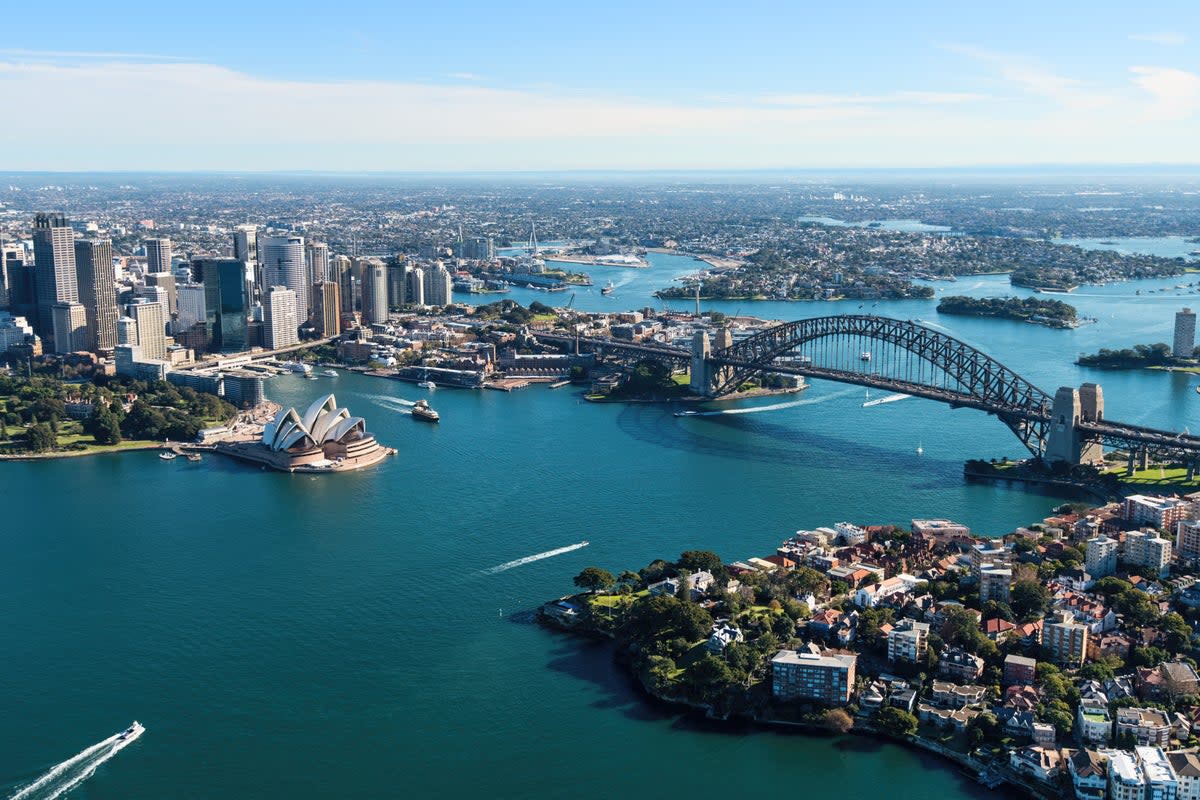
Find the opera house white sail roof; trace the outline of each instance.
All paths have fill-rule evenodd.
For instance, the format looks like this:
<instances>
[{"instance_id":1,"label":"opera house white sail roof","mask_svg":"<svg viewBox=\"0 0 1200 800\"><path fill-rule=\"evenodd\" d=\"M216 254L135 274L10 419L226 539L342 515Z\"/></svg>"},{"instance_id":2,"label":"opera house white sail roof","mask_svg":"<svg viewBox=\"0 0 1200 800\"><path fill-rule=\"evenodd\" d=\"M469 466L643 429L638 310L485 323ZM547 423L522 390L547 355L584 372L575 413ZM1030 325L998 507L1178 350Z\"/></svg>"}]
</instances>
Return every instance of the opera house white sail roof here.
<instances>
[{"instance_id":1,"label":"opera house white sail roof","mask_svg":"<svg viewBox=\"0 0 1200 800\"><path fill-rule=\"evenodd\" d=\"M271 422L265 426L261 442L273 451L284 451L301 450L319 447L331 442L345 442L360 438L366 434L365 419L351 416L349 409L337 407L335 396L330 394L314 402L301 417L294 408L282 409Z\"/></svg>"}]
</instances>

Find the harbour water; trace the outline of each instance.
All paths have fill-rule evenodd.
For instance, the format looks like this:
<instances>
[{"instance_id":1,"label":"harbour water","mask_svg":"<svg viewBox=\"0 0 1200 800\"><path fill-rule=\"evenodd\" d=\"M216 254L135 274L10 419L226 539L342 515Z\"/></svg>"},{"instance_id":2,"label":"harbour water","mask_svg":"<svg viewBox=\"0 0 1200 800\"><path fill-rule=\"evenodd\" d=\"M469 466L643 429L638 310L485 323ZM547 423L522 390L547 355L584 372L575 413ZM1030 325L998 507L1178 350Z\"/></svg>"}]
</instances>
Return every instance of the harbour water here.
<instances>
[{"instance_id":1,"label":"harbour water","mask_svg":"<svg viewBox=\"0 0 1200 800\"><path fill-rule=\"evenodd\" d=\"M597 797L618 791L756 795L802 785L814 796L869 796L885 784L895 799L982 796L975 785L923 755L857 738L837 740L708 726L647 706L601 646L555 636L531 623L538 602L570 590L572 576L591 563L617 571L692 548L713 549L730 559L765 554L794 529L840 521L905 523L914 516L949 516L991 535L1043 517L1061 498L1025 490L964 484L960 470L966 457L1021 456L1018 441L994 418L917 399L862 408L863 389L817 382L792 406L755 414L675 418L667 407L587 404L567 389L532 388L513 393L436 390L429 399L443 417L440 426L418 425L399 402L430 395L415 386L342 372L339 378L279 377L268 386L271 399L301 406L329 390L401 454L368 472L316 477L266 472L220 458L163 463L152 452L0 466L6 504L0 539L0 619L5 620L0 678L0 794L11 795L59 762L138 718L148 731L71 792L79 798ZM1140 372L1098 373L1071 365L1078 352L1169 339L1174 310L1195 300L1148 290L1194 280L1188 278L1082 288L1069 299L1097 323L1064 332L1021 323L936 315L934 300L882 303L706 303L704 307L782 319L859 311L923 320L984 349L1045 389L1100 379L1112 418L1178 429L1199 427L1194 375ZM656 304L648 293L696 266L687 258L650 254L650 270L596 268L593 292L578 291L577 308L623 308ZM939 293L1010 294L1005 275L935 284ZM514 289L512 299L564 303L566 296ZM610 274L619 288L610 299L598 293ZM528 560L583 541L589 546Z\"/></svg>"}]
</instances>

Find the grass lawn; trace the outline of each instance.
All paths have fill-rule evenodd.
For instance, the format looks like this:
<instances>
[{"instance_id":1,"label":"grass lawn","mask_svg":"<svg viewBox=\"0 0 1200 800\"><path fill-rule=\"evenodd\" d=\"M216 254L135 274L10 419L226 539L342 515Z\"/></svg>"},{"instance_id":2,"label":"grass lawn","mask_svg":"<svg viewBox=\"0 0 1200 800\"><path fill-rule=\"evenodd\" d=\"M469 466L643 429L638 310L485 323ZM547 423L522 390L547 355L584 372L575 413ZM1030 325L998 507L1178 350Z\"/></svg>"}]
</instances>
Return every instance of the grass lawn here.
<instances>
[{"instance_id":1,"label":"grass lawn","mask_svg":"<svg viewBox=\"0 0 1200 800\"><path fill-rule=\"evenodd\" d=\"M690 385L690 373L683 373L681 374L674 374L671 376L671 380L678 385L682 386L686 386Z\"/></svg>"},{"instance_id":2,"label":"grass lawn","mask_svg":"<svg viewBox=\"0 0 1200 800\"><path fill-rule=\"evenodd\" d=\"M1132 476L1126 476L1124 466L1108 470L1117 475L1123 484L1145 487L1180 487L1193 489L1200 488L1200 479L1194 479L1190 482L1186 480L1187 472L1186 468L1152 467L1146 470L1136 470Z\"/></svg>"}]
</instances>

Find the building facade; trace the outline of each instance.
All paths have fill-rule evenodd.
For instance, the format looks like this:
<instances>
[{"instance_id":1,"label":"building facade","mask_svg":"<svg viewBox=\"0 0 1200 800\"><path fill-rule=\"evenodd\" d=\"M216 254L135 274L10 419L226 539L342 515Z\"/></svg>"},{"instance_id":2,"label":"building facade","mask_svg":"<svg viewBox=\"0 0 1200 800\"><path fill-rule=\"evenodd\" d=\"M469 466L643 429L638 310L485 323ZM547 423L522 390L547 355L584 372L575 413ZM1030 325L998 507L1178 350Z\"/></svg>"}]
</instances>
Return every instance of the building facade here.
<instances>
[{"instance_id":1,"label":"building facade","mask_svg":"<svg viewBox=\"0 0 1200 800\"><path fill-rule=\"evenodd\" d=\"M1103 535L1088 540L1086 548L1086 572L1095 578L1099 578L1112 575L1116 572L1119 543L1116 539Z\"/></svg>"},{"instance_id":2,"label":"building facade","mask_svg":"<svg viewBox=\"0 0 1200 800\"><path fill-rule=\"evenodd\" d=\"M1053 662L1077 668L1081 666L1087 650L1089 630L1088 626L1074 622L1073 618L1069 612L1063 612L1055 618L1048 617L1043 628L1043 647L1052 655Z\"/></svg>"},{"instance_id":3,"label":"building facade","mask_svg":"<svg viewBox=\"0 0 1200 800\"><path fill-rule=\"evenodd\" d=\"M898 621L888 635L887 643L889 661L915 663L922 661L925 657L930 627L929 623L917 622L908 618Z\"/></svg>"},{"instance_id":4,"label":"building facade","mask_svg":"<svg viewBox=\"0 0 1200 800\"><path fill-rule=\"evenodd\" d=\"M109 239L83 240L74 242L75 257L77 272L79 301L85 308L88 338L88 350L95 352L111 352L116 345L116 323L119 316L116 295L112 245Z\"/></svg>"},{"instance_id":5,"label":"building facade","mask_svg":"<svg viewBox=\"0 0 1200 800\"><path fill-rule=\"evenodd\" d=\"M854 685L857 655L822 655L801 651L782 650L772 660L772 694L778 699L786 701L795 700L810 700L831 704L844 704L848 702Z\"/></svg>"},{"instance_id":6,"label":"building facade","mask_svg":"<svg viewBox=\"0 0 1200 800\"><path fill-rule=\"evenodd\" d=\"M209 348L210 352L227 353L243 352L248 349L247 318L249 309L245 281L246 265L239 259L196 259L193 263L194 272L202 275L204 289L205 319L210 343Z\"/></svg>"},{"instance_id":7,"label":"building facade","mask_svg":"<svg viewBox=\"0 0 1200 800\"><path fill-rule=\"evenodd\" d=\"M264 305L265 339L265 347L272 350L290 346L298 343L298 301L294 291L284 286L273 286L266 292Z\"/></svg>"},{"instance_id":8,"label":"building facade","mask_svg":"<svg viewBox=\"0 0 1200 800\"><path fill-rule=\"evenodd\" d=\"M281 286L295 292L295 314L299 324L307 320L311 308L310 297L310 284L305 257L305 239L301 236L273 236L258 238L260 256L265 287ZM271 290L267 289L264 293L264 305L266 294Z\"/></svg>"},{"instance_id":9,"label":"building facade","mask_svg":"<svg viewBox=\"0 0 1200 800\"><path fill-rule=\"evenodd\" d=\"M1172 355L1177 358L1192 358L1195 346L1196 315L1190 308L1185 308L1175 314L1175 319Z\"/></svg>"},{"instance_id":10,"label":"building facade","mask_svg":"<svg viewBox=\"0 0 1200 800\"><path fill-rule=\"evenodd\" d=\"M37 309L37 319L34 327L43 339L53 339L53 322L52 307L59 302L78 302L78 290L74 243L74 233L63 214L38 213L35 218L33 236Z\"/></svg>"}]
</instances>

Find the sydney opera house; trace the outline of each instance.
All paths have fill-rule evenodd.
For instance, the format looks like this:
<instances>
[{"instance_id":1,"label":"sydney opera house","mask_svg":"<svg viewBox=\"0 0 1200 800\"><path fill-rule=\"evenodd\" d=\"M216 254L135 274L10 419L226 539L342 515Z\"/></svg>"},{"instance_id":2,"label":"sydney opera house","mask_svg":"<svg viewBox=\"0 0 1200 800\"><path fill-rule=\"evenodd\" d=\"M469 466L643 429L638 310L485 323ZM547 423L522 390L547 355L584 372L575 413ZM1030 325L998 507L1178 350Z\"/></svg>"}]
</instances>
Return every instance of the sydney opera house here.
<instances>
[{"instance_id":1,"label":"sydney opera house","mask_svg":"<svg viewBox=\"0 0 1200 800\"><path fill-rule=\"evenodd\" d=\"M339 471L368 466L395 452L378 444L373 435L367 431L365 419L351 415L348 409L339 407L332 393L316 401L301 416L293 407L282 410L265 426L259 443L240 443L227 449L229 454L264 464L273 468L291 472Z\"/></svg>"}]
</instances>

